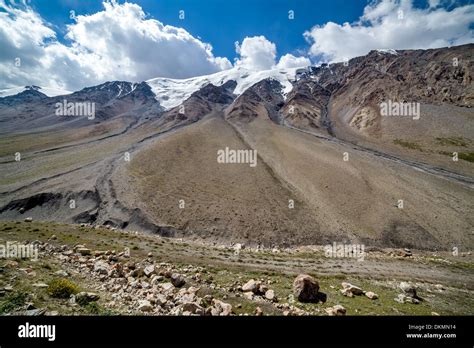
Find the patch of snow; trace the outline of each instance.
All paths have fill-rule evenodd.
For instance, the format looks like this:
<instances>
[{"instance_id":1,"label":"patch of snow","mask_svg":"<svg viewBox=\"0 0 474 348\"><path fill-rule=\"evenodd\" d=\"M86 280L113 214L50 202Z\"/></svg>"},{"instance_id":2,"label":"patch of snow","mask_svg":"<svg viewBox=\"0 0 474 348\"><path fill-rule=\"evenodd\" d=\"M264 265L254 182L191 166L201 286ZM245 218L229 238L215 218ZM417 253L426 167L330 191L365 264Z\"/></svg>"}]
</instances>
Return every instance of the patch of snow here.
<instances>
[{"instance_id":1,"label":"patch of snow","mask_svg":"<svg viewBox=\"0 0 474 348\"><path fill-rule=\"evenodd\" d=\"M396 50L392 49L377 49L377 52L381 53L386 54L398 55L398 52Z\"/></svg>"},{"instance_id":2,"label":"patch of snow","mask_svg":"<svg viewBox=\"0 0 474 348\"><path fill-rule=\"evenodd\" d=\"M256 71L237 66L227 70L222 71L209 75L201 76L185 79L157 78L145 81L151 88L156 98L165 109L170 109L179 105L185 100L191 96L191 94L210 83L214 85L219 86L231 80L236 81L237 85L233 93L239 95L253 85L264 79L272 78L280 82L283 86L282 95L286 96L293 88L291 81L295 81L296 70L300 68L287 68Z\"/></svg>"},{"instance_id":3,"label":"patch of snow","mask_svg":"<svg viewBox=\"0 0 474 348\"><path fill-rule=\"evenodd\" d=\"M64 90L51 88L42 87L34 86L23 86L21 87L17 87L1 90L0 91L0 98L11 96L21 93L27 90L36 90L44 94L49 97L53 97L55 96L71 94L72 92Z\"/></svg>"}]
</instances>

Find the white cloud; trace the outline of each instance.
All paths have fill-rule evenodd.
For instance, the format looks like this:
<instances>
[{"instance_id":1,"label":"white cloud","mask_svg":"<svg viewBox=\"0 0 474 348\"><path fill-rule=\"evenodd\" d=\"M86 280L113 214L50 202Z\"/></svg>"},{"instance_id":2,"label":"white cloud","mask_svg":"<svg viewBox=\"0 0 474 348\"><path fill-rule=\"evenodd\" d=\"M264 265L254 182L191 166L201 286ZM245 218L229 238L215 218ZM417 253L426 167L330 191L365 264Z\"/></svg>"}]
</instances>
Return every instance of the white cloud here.
<instances>
[{"instance_id":1,"label":"white cloud","mask_svg":"<svg viewBox=\"0 0 474 348\"><path fill-rule=\"evenodd\" d=\"M118 4L114 1L103 3L105 10L89 15L77 16L75 23L68 26L66 37L70 42L67 46L57 40L56 34L44 20L28 6L13 7L0 0L0 45L2 49L0 55L0 80L5 87L32 84L75 90L88 85L98 84L107 80L118 80L139 81L159 76L181 78L207 74L229 68L231 64L228 59L214 56L210 45L194 37L184 29L167 25L153 19L147 19L140 5L128 3ZM17 57L21 58L21 66L16 67L14 63Z\"/></svg>"},{"instance_id":2,"label":"white cloud","mask_svg":"<svg viewBox=\"0 0 474 348\"><path fill-rule=\"evenodd\" d=\"M277 65L278 68L294 68L303 67L311 65L311 61L308 58L304 57L297 57L291 54L287 54L283 56L282 56L279 61Z\"/></svg>"},{"instance_id":3,"label":"white cloud","mask_svg":"<svg viewBox=\"0 0 474 348\"><path fill-rule=\"evenodd\" d=\"M252 37L246 37L240 45L239 42L235 42L236 51L240 56L240 58L236 60L236 64L253 70L266 70L270 69L275 65L276 51L276 45L268 40L263 36L256 36Z\"/></svg>"},{"instance_id":4,"label":"white cloud","mask_svg":"<svg viewBox=\"0 0 474 348\"><path fill-rule=\"evenodd\" d=\"M306 66L310 65L311 63L309 59L304 57L296 57L291 54L287 54L281 57L278 63L276 63L276 56L277 54L276 45L263 36L256 36L252 37L246 37L240 45L238 41L235 43L236 51L240 56L240 58L236 59L235 65L244 67L253 70L268 70L274 68L292 68Z\"/></svg>"},{"instance_id":5,"label":"white cloud","mask_svg":"<svg viewBox=\"0 0 474 348\"><path fill-rule=\"evenodd\" d=\"M435 0L431 0L428 8L422 9L413 8L412 0L381 0L366 6L363 14L356 23L348 23L340 24L329 22L321 26L316 26L303 34L312 45L309 51L312 56L324 61L339 61L367 54L371 49L389 48L396 49L435 48L470 43L474 42L474 37L472 32L469 28L473 21L474 15L474 5L461 6L449 11L439 6L440 2Z\"/></svg>"}]
</instances>

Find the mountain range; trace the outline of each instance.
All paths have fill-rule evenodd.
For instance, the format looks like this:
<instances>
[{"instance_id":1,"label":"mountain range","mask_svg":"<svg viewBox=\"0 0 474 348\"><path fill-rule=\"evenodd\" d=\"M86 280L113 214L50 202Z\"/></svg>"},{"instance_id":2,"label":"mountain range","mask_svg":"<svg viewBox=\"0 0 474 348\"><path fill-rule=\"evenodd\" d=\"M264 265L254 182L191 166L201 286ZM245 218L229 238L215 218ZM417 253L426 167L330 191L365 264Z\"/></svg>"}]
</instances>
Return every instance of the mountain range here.
<instances>
[{"instance_id":1,"label":"mountain range","mask_svg":"<svg viewBox=\"0 0 474 348\"><path fill-rule=\"evenodd\" d=\"M26 218L75 223L91 223L216 243L240 243L265 246L291 246L342 242L361 243L375 247L405 247L431 250L473 247L474 131L474 90L473 86L474 44L427 50L377 50L343 63L300 68L253 71L238 66L210 75L184 79L157 78L142 82L113 81L71 92L31 86L0 91L0 218L9 220ZM258 151L258 165L217 163L217 152L226 148ZM94 103L94 118L83 115L57 116L57 104ZM417 106L408 114L383 115L380 106L384 105Z\"/></svg>"}]
</instances>

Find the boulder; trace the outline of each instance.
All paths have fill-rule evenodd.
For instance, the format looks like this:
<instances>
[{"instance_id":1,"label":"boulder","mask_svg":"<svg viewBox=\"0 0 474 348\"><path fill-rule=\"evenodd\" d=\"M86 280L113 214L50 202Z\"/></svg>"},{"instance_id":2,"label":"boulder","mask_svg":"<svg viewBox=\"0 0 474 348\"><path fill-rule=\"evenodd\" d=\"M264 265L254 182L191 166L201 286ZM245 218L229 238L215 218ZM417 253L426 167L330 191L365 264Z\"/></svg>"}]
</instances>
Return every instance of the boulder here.
<instances>
[{"instance_id":1,"label":"boulder","mask_svg":"<svg viewBox=\"0 0 474 348\"><path fill-rule=\"evenodd\" d=\"M403 304L404 303L419 304L420 302L420 300L416 298L403 294L399 294L394 300L399 303Z\"/></svg>"},{"instance_id":2,"label":"boulder","mask_svg":"<svg viewBox=\"0 0 474 348\"><path fill-rule=\"evenodd\" d=\"M408 282L401 282L399 286L402 291L408 296L415 298L417 298L416 287L412 284Z\"/></svg>"},{"instance_id":3,"label":"boulder","mask_svg":"<svg viewBox=\"0 0 474 348\"><path fill-rule=\"evenodd\" d=\"M344 295L350 294L355 295L361 295L363 294L363 290L359 287L356 286L350 283L344 282L341 284L343 288L341 291L343 294ZM350 295L348 296L351 297Z\"/></svg>"},{"instance_id":4,"label":"boulder","mask_svg":"<svg viewBox=\"0 0 474 348\"><path fill-rule=\"evenodd\" d=\"M166 282L167 283L163 283L159 284L160 286L163 290L163 291L167 292L172 290L173 288L174 290L174 287L172 283Z\"/></svg>"},{"instance_id":5,"label":"boulder","mask_svg":"<svg viewBox=\"0 0 474 348\"><path fill-rule=\"evenodd\" d=\"M138 310L142 311L143 312L148 312L152 311L153 307L151 303L147 300L139 300L138 303Z\"/></svg>"},{"instance_id":6,"label":"boulder","mask_svg":"<svg viewBox=\"0 0 474 348\"><path fill-rule=\"evenodd\" d=\"M155 273L155 266L153 265L149 265L144 268L144 272L145 276L150 277L151 275Z\"/></svg>"},{"instance_id":7,"label":"boulder","mask_svg":"<svg viewBox=\"0 0 474 348\"><path fill-rule=\"evenodd\" d=\"M227 316L231 315L232 311L232 305L216 299L213 299L213 302L214 306L211 310L211 314L214 316Z\"/></svg>"},{"instance_id":8,"label":"boulder","mask_svg":"<svg viewBox=\"0 0 474 348\"><path fill-rule=\"evenodd\" d=\"M54 273L54 274L61 277L68 277L69 275L66 271L62 270L59 270Z\"/></svg>"},{"instance_id":9,"label":"boulder","mask_svg":"<svg viewBox=\"0 0 474 348\"><path fill-rule=\"evenodd\" d=\"M326 313L331 316L344 316L346 313L346 309L341 305L336 305L332 307L330 307L325 309Z\"/></svg>"},{"instance_id":10,"label":"boulder","mask_svg":"<svg viewBox=\"0 0 474 348\"><path fill-rule=\"evenodd\" d=\"M87 256L92 254L90 253L92 253L90 249L83 247L79 248L77 248L76 251L83 256Z\"/></svg>"},{"instance_id":11,"label":"boulder","mask_svg":"<svg viewBox=\"0 0 474 348\"><path fill-rule=\"evenodd\" d=\"M193 314L200 314L204 313L204 309L201 306L194 302L186 302L182 304L182 310L185 312L189 312Z\"/></svg>"},{"instance_id":12,"label":"boulder","mask_svg":"<svg viewBox=\"0 0 474 348\"><path fill-rule=\"evenodd\" d=\"M109 270L108 265L106 262L102 261L97 261L94 265L94 272L96 272L100 274L107 275Z\"/></svg>"},{"instance_id":13,"label":"boulder","mask_svg":"<svg viewBox=\"0 0 474 348\"><path fill-rule=\"evenodd\" d=\"M265 298L271 301L277 300L276 299L275 294L273 290L270 289L265 292Z\"/></svg>"},{"instance_id":14,"label":"boulder","mask_svg":"<svg viewBox=\"0 0 474 348\"><path fill-rule=\"evenodd\" d=\"M378 295L371 291L367 291L369 292L365 292L365 296L370 299L373 300L378 299Z\"/></svg>"},{"instance_id":15,"label":"boulder","mask_svg":"<svg viewBox=\"0 0 474 348\"><path fill-rule=\"evenodd\" d=\"M319 288L319 283L310 276L306 274L299 274L295 279L293 283L293 292L294 296L298 301L303 302L318 302L319 298L318 294Z\"/></svg>"},{"instance_id":16,"label":"boulder","mask_svg":"<svg viewBox=\"0 0 474 348\"><path fill-rule=\"evenodd\" d=\"M75 295L75 300L78 304L82 305L86 305L87 304L94 301L96 301L101 297L97 294L92 292L81 292Z\"/></svg>"},{"instance_id":17,"label":"boulder","mask_svg":"<svg viewBox=\"0 0 474 348\"><path fill-rule=\"evenodd\" d=\"M184 278L181 274L175 273L174 272L171 276L170 280L172 284L176 287L182 287L186 282Z\"/></svg>"},{"instance_id":18,"label":"boulder","mask_svg":"<svg viewBox=\"0 0 474 348\"><path fill-rule=\"evenodd\" d=\"M241 287L243 292L248 292L250 291L255 293L259 285L255 280L251 279Z\"/></svg>"}]
</instances>

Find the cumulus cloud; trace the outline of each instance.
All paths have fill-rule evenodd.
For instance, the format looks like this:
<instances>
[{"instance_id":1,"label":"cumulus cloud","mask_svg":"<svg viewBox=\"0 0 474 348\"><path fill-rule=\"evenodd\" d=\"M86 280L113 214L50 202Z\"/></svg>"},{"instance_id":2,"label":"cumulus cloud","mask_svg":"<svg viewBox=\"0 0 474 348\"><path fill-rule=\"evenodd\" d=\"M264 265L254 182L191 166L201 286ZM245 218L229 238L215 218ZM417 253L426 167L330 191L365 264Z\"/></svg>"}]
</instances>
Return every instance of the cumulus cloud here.
<instances>
[{"instance_id":1,"label":"cumulus cloud","mask_svg":"<svg viewBox=\"0 0 474 348\"><path fill-rule=\"evenodd\" d=\"M297 57L291 54L286 54L281 57L277 65L277 68L294 68L303 67L311 65L311 61L308 58L304 57Z\"/></svg>"},{"instance_id":2,"label":"cumulus cloud","mask_svg":"<svg viewBox=\"0 0 474 348\"><path fill-rule=\"evenodd\" d=\"M182 28L166 25L154 19L148 19L139 5L128 3L118 4L114 1L103 2L104 9L94 14L77 16L74 23L67 26L67 45L57 40L56 34L40 15L24 4L20 7L7 4L0 0L0 44L2 48L0 55L0 80L5 87L33 84L74 90L109 80L117 80L140 81L159 76L181 78L207 74L232 67L228 59L214 56L211 45L201 41ZM20 58L20 67L16 64Z\"/></svg>"},{"instance_id":3,"label":"cumulus cloud","mask_svg":"<svg viewBox=\"0 0 474 348\"><path fill-rule=\"evenodd\" d=\"M314 27L303 34L311 44L309 52L313 56L322 61L339 61L367 54L372 49L390 48L395 49L420 49L435 48L470 43L474 42L474 37L470 28L474 14L474 5L459 6L451 10L439 7L441 1L431 0L427 8L419 9L414 7L411 0L379 0L365 7L364 12L357 22L340 24L329 22L323 25Z\"/></svg>"},{"instance_id":4,"label":"cumulus cloud","mask_svg":"<svg viewBox=\"0 0 474 348\"><path fill-rule=\"evenodd\" d=\"M275 68L293 68L311 65L310 59L303 57L297 57L291 54L287 54L281 57L277 64L276 62L277 50L276 45L263 36L255 36L253 37L246 37L241 44L239 42L235 42L236 52L241 56L235 60L235 66L241 66L251 70L267 70Z\"/></svg>"},{"instance_id":5,"label":"cumulus cloud","mask_svg":"<svg viewBox=\"0 0 474 348\"><path fill-rule=\"evenodd\" d=\"M256 36L252 37L246 37L240 45L239 42L235 42L236 51L240 56L240 58L236 60L236 64L253 70L266 70L270 69L275 65L276 51L276 45L268 40L263 36Z\"/></svg>"}]
</instances>

